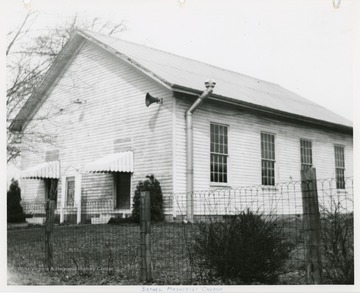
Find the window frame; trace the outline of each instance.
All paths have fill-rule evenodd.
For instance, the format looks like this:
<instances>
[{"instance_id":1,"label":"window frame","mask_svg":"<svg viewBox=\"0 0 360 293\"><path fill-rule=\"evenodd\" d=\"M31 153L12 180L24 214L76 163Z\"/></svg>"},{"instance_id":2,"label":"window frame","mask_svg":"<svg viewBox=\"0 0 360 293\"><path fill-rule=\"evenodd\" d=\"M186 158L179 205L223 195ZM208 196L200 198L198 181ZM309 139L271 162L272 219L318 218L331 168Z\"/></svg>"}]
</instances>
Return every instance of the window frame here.
<instances>
[{"instance_id":1,"label":"window frame","mask_svg":"<svg viewBox=\"0 0 360 293\"><path fill-rule=\"evenodd\" d=\"M76 184L76 176L68 176L66 177L65 190L65 206L67 207L71 207L75 206L75 202ZM69 204L69 182L73 182L74 183L73 192L73 201L72 203L70 202Z\"/></svg>"},{"instance_id":2,"label":"window frame","mask_svg":"<svg viewBox=\"0 0 360 293\"><path fill-rule=\"evenodd\" d=\"M334 149L335 169L335 173L336 189L341 190L345 190L346 186L345 181L345 146L343 145L338 144L334 144ZM337 155L337 149L341 149L342 151L343 152ZM342 166L339 166L338 164L339 160L342 161ZM338 171L341 171L342 174L339 176ZM342 159L341 157L342 155Z\"/></svg>"},{"instance_id":3,"label":"window frame","mask_svg":"<svg viewBox=\"0 0 360 293\"><path fill-rule=\"evenodd\" d=\"M260 144L261 168L261 185L269 187L277 185L276 184L276 138L276 134L271 132L261 131L260 134ZM270 150L271 155L272 154L273 154L273 158L264 158L262 154L267 153L269 152L268 150L263 150L263 135L268 135L273 137L273 150ZM264 163L267 162L271 162L273 166L272 165L273 171L273 182L267 183L269 182L264 182L264 178L263 174L264 168ZM269 179L270 178L266 179L269 180ZM271 176L270 179L271 181Z\"/></svg>"},{"instance_id":4,"label":"window frame","mask_svg":"<svg viewBox=\"0 0 360 293\"><path fill-rule=\"evenodd\" d=\"M229 171L229 130L230 128L228 124L221 123L210 121L210 130L209 128L210 138L209 151L210 155L209 162L210 160L209 173L210 177L209 180L211 186L227 186L230 180ZM223 132L224 140L219 139L220 134L221 136L220 130L217 136L218 136L218 147L224 150L221 152L215 150L216 139L213 140L213 135L212 126L222 127L222 128L226 129L226 137L225 135L225 131ZM223 168L221 172L213 170L213 166L215 170L215 163L219 164L220 162L219 158L223 158L220 163L226 168ZM222 176L222 181L219 181L219 176ZM217 176L217 181L215 181L215 172ZM218 158L216 159L213 162L213 158Z\"/></svg>"},{"instance_id":5,"label":"window frame","mask_svg":"<svg viewBox=\"0 0 360 293\"><path fill-rule=\"evenodd\" d=\"M314 166L313 163L313 144L312 140L301 138L300 141L300 158L301 170L307 169L307 168L311 168ZM307 161L302 159L307 158L309 157L307 153L306 155L306 149L303 153L303 146L302 144L303 142L310 143L310 159L311 163L305 162L303 161ZM305 157L303 157L303 154L305 154ZM307 146L304 146L305 149ZM306 169L305 167L306 166Z\"/></svg>"}]
</instances>

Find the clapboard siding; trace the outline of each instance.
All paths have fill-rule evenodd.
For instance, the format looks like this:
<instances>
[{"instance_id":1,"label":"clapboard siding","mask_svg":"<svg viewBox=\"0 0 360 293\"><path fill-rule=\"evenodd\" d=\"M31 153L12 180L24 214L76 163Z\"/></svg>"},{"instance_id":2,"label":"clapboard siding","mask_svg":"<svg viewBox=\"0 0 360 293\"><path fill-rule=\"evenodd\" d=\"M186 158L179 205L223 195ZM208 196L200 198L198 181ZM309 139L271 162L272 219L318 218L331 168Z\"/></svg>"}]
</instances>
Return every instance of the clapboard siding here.
<instances>
[{"instance_id":1,"label":"clapboard siding","mask_svg":"<svg viewBox=\"0 0 360 293\"><path fill-rule=\"evenodd\" d=\"M249 113L239 108L221 105L207 99L193 115L194 125L194 190L207 190L212 186L217 187L222 185L210 184L210 122L228 125L229 129L229 156L228 160L229 168L229 181L226 186L235 187L261 184L261 155L260 132L274 133L275 137L276 173L276 182L284 182L294 180L300 180L301 161L300 156L300 139L307 139L313 141L313 163L317 171L317 178L321 179L335 177L334 144L340 144L345 146L345 176L353 176L353 169L352 136L318 128L278 120ZM174 187L177 193L186 192L186 163L184 159L186 152L185 111L190 107L192 102L179 98L177 102L176 152L178 156L176 161L177 167L177 180Z\"/></svg>"},{"instance_id":2,"label":"clapboard siding","mask_svg":"<svg viewBox=\"0 0 360 293\"><path fill-rule=\"evenodd\" d=\"M171 207L170 194L186 192L186 135L185 112L195 100L177 95L176 102L172 91L161 85L120 59L87 41L52 90L50 94L26 129L28 131L40 131L56 136L56 145L39 143L37 153L22 152L22 168L25 169L45 161L45 150L58 148L62 177L78 169L82 175L82 198L89 200L107 199L111 201L114 197L114 178L112 174L91 174L83 172L85 164L117 151L126 150L131 146L134 154L134 172L132 178L131 194L133 195L137 184L149 174L154 174L161 184L166 202ZM334 144L345 145L345 176L353 176L352 136L301 124L281 121L246 111L238 107L215 102L208 99L194 112L194 190L206 190L219 187L210 183L210 122L227 125L229 130L228 187L234 187L261 184L261 158L260 137L261 131L275 134L276 182L300 180L300 139L307 139L313 141L313 161L319 179L335 177ZM44 182L40 180L22 180L24 200L44 201ZM164 105L154 104L147 108L144 104L144 99L147 92L164 99ZM60 198L62 184L60 179L57 198ZM41 117L51 117L44 121ZM118 144L119 140L127 143Z\"/></svg>"},{"instance_id":3,"label":"clapboard siding","mask_svg":"<svg viewBox=\"0 0 360 293\"><path fill-rule=\"evenodd\" d=\"M83 170L85 164L114 152L114 140L129 139L132 143L134 158L134 172L132 178L132 195L138 182L146 179L145 175L152 174L160 181L164 194L171 194L173 186L172 117L174 99L171 90L165 88L133 68L132 66L90 43L86 43L67 69L27 128L51 133L57 136L57 147L60 151L61 172L63 176L70 167ZM82 197L88 199L109 198L113 197L113 174L84 174L82 180ZM44 157L40 154L37 159L34 153L23 153L22 169L25 169L38 163L44 162ZM144 101L147 92L164 99L164 105L155 104L147 108ZM29 196L33 195L36 188L34 180L23 180L24 187ZM38 121L37 117L50 116L50 120ZM41 144L38 149L45 149L47 145ZM58 198L61 193L61 181L59 187ZM73 103L78 99L82 104Z\"/></svg>"}]
</instances>

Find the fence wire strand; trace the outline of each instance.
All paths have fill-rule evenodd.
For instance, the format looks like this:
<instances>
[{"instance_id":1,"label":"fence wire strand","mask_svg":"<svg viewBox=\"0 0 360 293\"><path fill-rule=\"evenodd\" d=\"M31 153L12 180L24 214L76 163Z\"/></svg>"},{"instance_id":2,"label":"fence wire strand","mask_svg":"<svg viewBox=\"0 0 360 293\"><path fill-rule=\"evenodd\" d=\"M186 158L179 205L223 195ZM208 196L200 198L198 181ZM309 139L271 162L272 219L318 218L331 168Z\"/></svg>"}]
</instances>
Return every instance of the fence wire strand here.
<instances>
[{"instance_id":1,"label":"fence wire strand","mask_svg":"<svg viewBox=\"0 0 360 293\"><path fill-rule=\"evenodd\" d=\"M138 223L133 223L121 214L115 214L112 200L82 200L81 205L81 223L77 225L77 209L73 207L64 207L64 223L60 224L60 210L59 205L55 212L55 225L53 233L53 268L49 271L46 265L45 252L45 236L44 227L46 212L44 203L22 203L23 209L27 217L27 224L20 225L8 225L8 270L19 276L23 275L28 276L24 284L139 284L140 244L140 228ZM280 278L280 284L305 284L304 261L302 183L298 181L279 184L272 186L252 186L232 189L228 188L196 192L192 194L193 201L194 221L190 224L186 219L186 206L187 194L180 193L164 196L164 200L167 204L166 222L152 223L151 230L151 256L154 282L158 284L197 284L206 283L204 273L196 265L193 244L199 233L200 224L215 222L224 222L247 210L268 219L276 218L281 220L282 235L294 243L289 259L286 264L286 272ZM332 226L328 223L333 223L335 215L353 219L353 178L346 178L344 189L336 189L336 179L317 180L318 201L322 227L322 241L326 241L332 231L328 231ZM351 238L353 244L353 231L349 230L344 237ZM323 251L324 264L329 265L330 261ZM325 276L335 273L325 269ZM346 254L343 258L350 257ZM41 278L38 276L50 276ZM326 248L325 243L322 248Z\"/></svg>"}]
</instances>

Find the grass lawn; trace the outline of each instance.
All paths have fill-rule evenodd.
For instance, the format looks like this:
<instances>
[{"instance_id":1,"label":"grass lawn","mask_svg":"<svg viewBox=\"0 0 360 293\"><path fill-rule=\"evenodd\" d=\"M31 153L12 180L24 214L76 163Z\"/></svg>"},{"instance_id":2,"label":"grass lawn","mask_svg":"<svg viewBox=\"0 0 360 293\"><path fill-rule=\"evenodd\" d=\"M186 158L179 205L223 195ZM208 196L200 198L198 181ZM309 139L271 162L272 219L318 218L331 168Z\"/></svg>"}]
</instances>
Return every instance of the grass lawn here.
<instances>
[{"instance_id":1,"label":"grass lawn","mask_svg":"<svg viewBox=\"0 0 360 293\"><path fill-rule=\"evenodd\" d=\"M139 249L140 233L139 225L132 224L114 225L103 224L105 225L89 225L55 226L54 231L54 254L53 258L54 270L48 271L45 265L45 254L44 249L45 245L44 228L40 227L36 228L8 230L8 284L35 285L68 284L66 285L86 284L90 285L111 284L123 285L139 284L139 273L140 253ZM180 224L154 224L152 228L152 243L153 277L156 283L176 284L187 283L189 268L189 263L186 253L186 248L183 235L184 231Z\"/></svg>"},{"instance_id":2,"label":"grass lawn","mask_svg":"<svg viewBox=\"0 0 360 293\"><path fill-rule=\"evenodd\" d=\"M8 285L139 285L140 241L140 225L132 224L110 225L109 224L97 225L82 225L55 226L53 235L54 239L54 254L53 258L54 270L49 271L45 265L45 254L44 250L45 234L43 227L12 230L8 230ZM195 284L199 282L199 275L195 274L190 263L187 243L193 238L195 229L190 225L171 223L152 224L151 230L152 272L155 284ZM282 284L299 284L296 268L295 272L281 279Z\"/></svg>"}]
</instances>

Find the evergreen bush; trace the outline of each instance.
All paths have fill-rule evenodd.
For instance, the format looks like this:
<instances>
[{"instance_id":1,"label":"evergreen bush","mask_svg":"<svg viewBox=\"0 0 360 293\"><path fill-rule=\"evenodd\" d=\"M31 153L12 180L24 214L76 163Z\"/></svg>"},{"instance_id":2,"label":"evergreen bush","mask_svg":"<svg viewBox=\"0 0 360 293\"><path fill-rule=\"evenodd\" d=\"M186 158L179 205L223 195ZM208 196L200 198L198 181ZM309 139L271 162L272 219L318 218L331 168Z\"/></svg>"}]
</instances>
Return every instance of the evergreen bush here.
<instances>
[{"instance_id":1,"label":"evergreen bush","mask_svg":"<svg viewBox=\"0 0 360 293\"><path fill-rule=\"evenodd\" d=\"M136 188L133 200L132 218L134 222L140 222L140 195L142 191L150 191L150 203L151 221L157 222L165 220L164 219L163 203L163 199L162 190L159 181L152 175L146 175L147 180L139 182Z\"/></svg>"},{"instance_id":2,"label":"evergreen bush","mask_svg":"<svg viewBox=\"0 0 360 293\"><path fill-rule=\"evenodd\" d=\"M265 217L250 211L246 211L224 221L211 222L204 224L200 224L199 233L195 240L193 247L194 257L195 263L202 275L206 274L207 280L220 280L224 283L237 284L277 284L279 277L285 270L284 266L290 255L293 244L285 238L282 225L283 221L273 217Z\"/></svg>"},{"instance_id":3,"label":"evergreen bush","mask_svg":"<svg viewBox=\"0 0 360 293\"><path fill-rule=\"evenodd\" d=\"M23 209L20 203L21 201L21 190L20 188L17 180L12 179L11 182L9 189L7 192L7 222L10 223L17 223L24 222L25 220L25 215L23 211Z\"/></svg>"}]
</instances>

